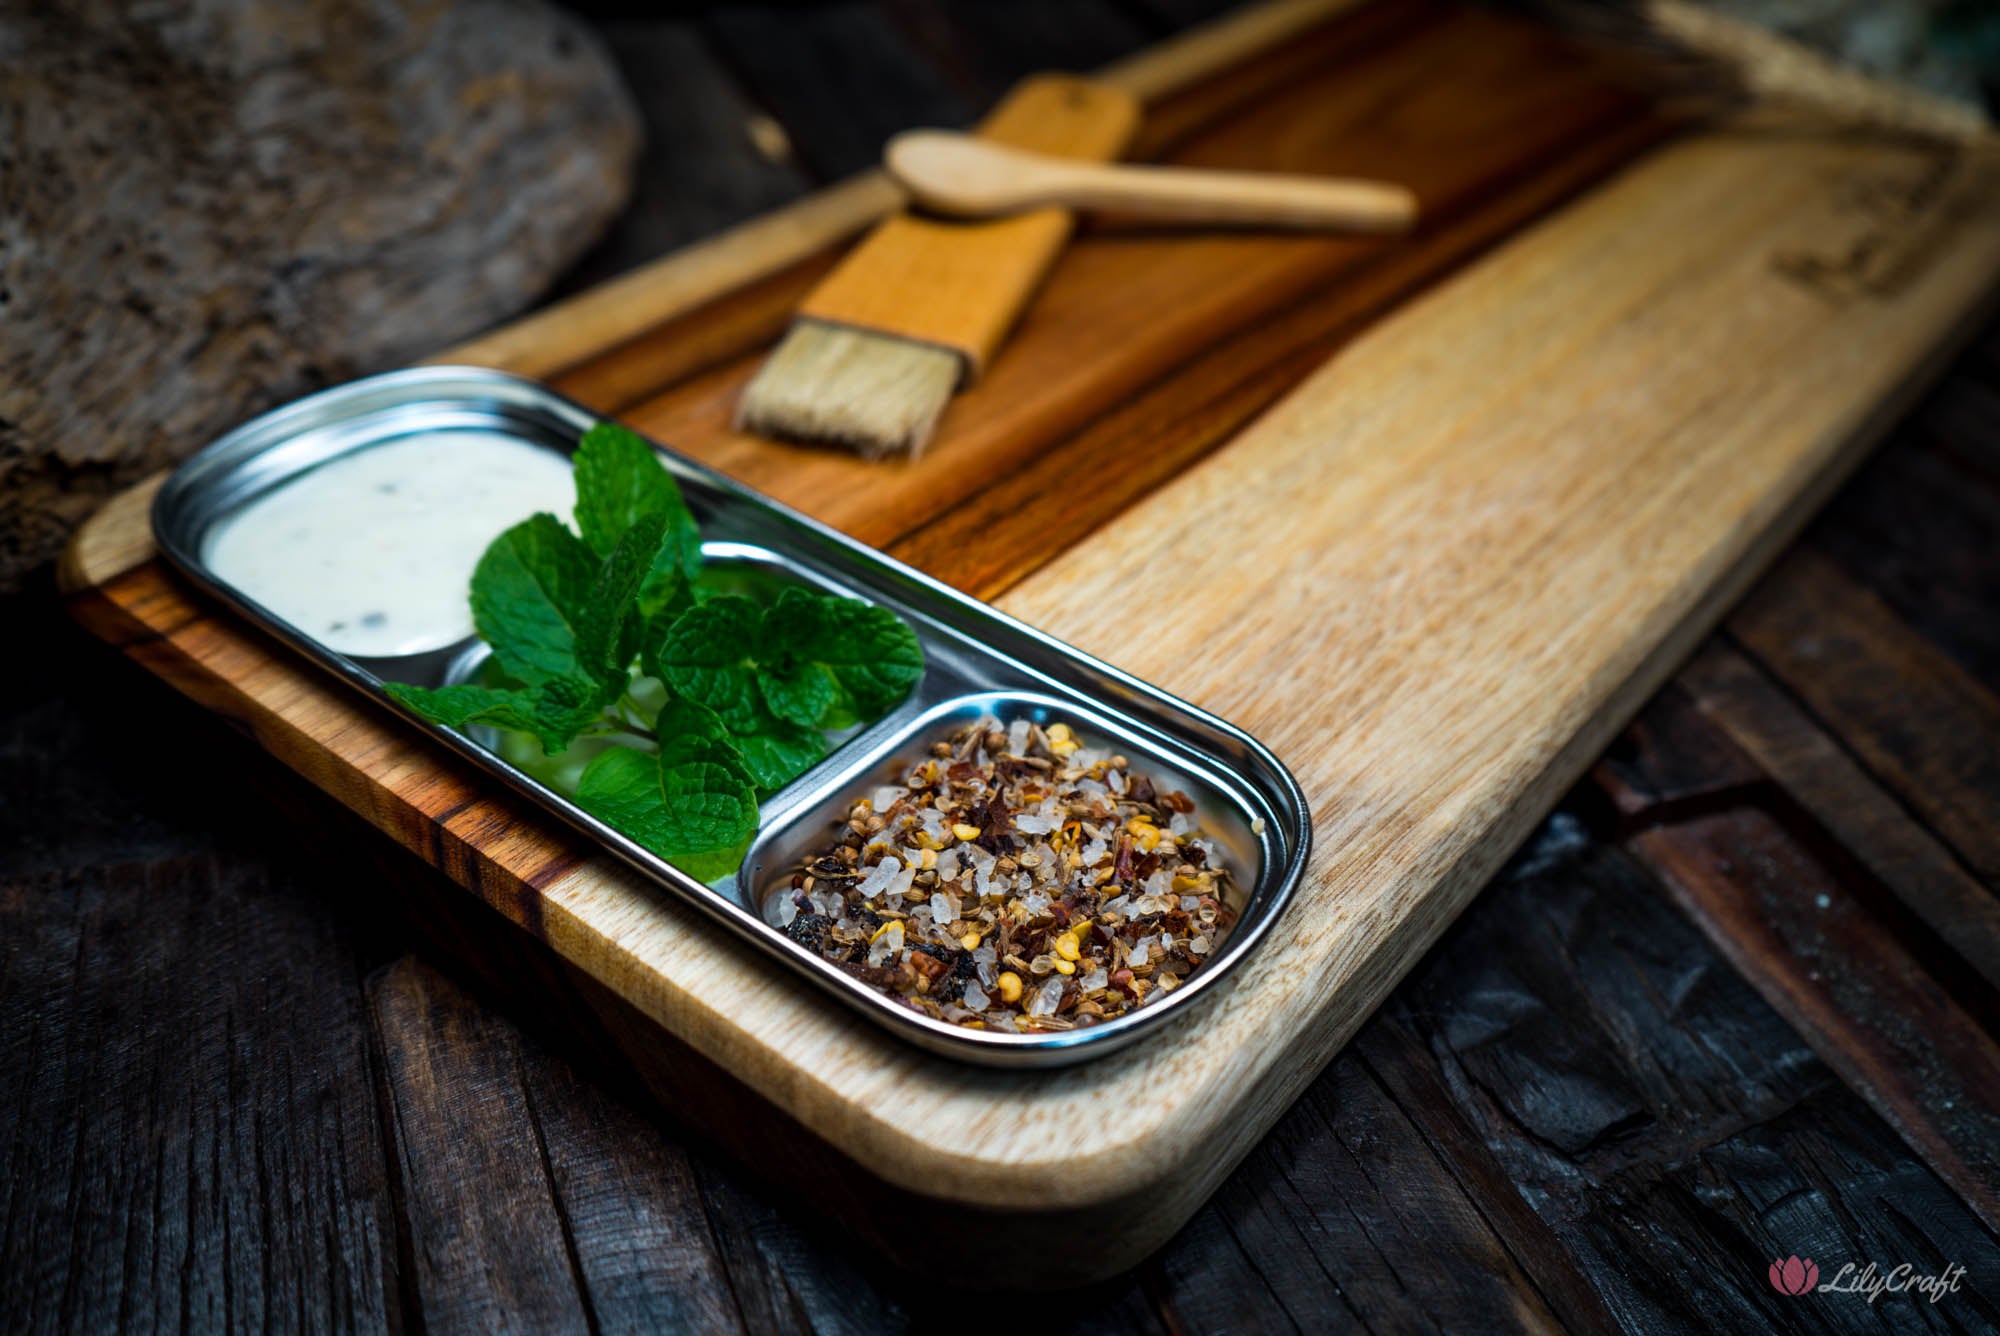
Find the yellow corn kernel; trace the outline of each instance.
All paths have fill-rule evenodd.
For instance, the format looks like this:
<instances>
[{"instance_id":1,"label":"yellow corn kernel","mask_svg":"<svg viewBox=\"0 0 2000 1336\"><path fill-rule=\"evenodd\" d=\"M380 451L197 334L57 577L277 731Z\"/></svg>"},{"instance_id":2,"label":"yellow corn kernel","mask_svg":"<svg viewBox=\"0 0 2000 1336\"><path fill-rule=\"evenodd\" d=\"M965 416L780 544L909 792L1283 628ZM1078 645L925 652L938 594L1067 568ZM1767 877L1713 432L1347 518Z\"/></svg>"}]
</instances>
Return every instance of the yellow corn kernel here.
<instances>
[{"instance_id":1,"label":"yellow corn kernel","mask_svg":"<svg viewBox=\"0 0 2000 1336\"><path fill-rule=\"evenodd\" d=\"M1182 875L1172 878L1172 888L1175 892L1184 893L1197 892L1202 884L1195 878Z\"/></svg>"},{"instance_id":2,"label":"yellow corn kernel","mask_svg":"<svg viewBox=\"0 0 2000 1336\"><path fill-rule=\"evenodd\" d=\"M1018 1001L1021 995L1023 986L1022 981L1018 975L1011 971L1001 972L996 985L1002 1001L1010 1004Z\"/></svg>"},{"instance_id":3,"label":"yellow corn kernel","mask_svg":"<svg viewBox=\"0 0 2000 1336\"><path fill-rule=\"evenodd\" d=\"M1063 723L1051 724L1045 732L1050 742L1058 742L1069 741L1073 739L1073 733L1069 726Z\"/></svg>"},{"instance_id":4,"label":"yellow corn kernel","mask_svg":"<svg viewBox=\"0 0 2000 1336\"><path fill-rule=\"evenodd\" d=\"M1058 957L1053 963L1055 970L1062 975L1073 975L1076 967L1074 961Z\"/></svg>"},{"instance_id":5,"label":"yellow corn kernel","mask_svg":"<svg viewBox=\"0 0 2000 1336\"><path fill-rule=\"evenodd\" d=\"M1062 740L1051 740L1049 745L1052 752L1059 757L1066 757L1079 749L1081 744L1073 738Z\"/></svg>"},{"instance_id":6,"label":"yellow corn kernel","mask_svg":"<svg viewBox=\"0 0 2000 1336\"><path fill-rule=\"evenodd\" d=\"M893 928L900 929L901 920L895 919L890 919L881 924L870 937L871 944L881 938Z\"/></svg>"},{"instance_id":7,"label":"yellow corn kernel","mask_svg":"<svg viewBox=\"0 0 2000 1336\"><path fill-rule=\"evenodd\" d=\"M1057 938L1054 945L1056 954L1065 962L1073 962L1080 959L1080 950L1077 938L1073 935L1066 933Z\"/></svg>"},{"instance_id":8,"label":"yellow corn kernel","mask_svg":"<svg viewBox=\"0 0 2000 1336\"><path fill-rule=\"evenodd\" d=\"M1151 853L1159 843L1160 833L1157 828L1149 824L1135 822L1129 827L1135 845L1143 852Z\"/></svg>"},{"instance_id":9,"label":"yellow corn kernel","mask_svg":"<svg viewBox=\"0 0 2000 1336\"><path fill-rule=\"evenodd\" d=\"M967 931L960 940L963 947L969 951L976 950L981 942L980 934L976 931Z\"/></svg>"},{"instance_id":10,"label":"yellow corn kernel","mask_svg":"<svg viewBox=\"0 0 2000 1336\"><path fill-rule=\"evenodd\" d=\"M955 823L952 827L953 832L959 840L970 842L978 839L981 834L981 828L965 823Z\"/></svg>"},{"instance_id":11,"label":"yellow corn kernel","mask_svg":"<svg viewBox=\"0 0 2000 1336\"><path fill-rule=\"evenodd\" d=\"M921 852L920 861L920 867L926 870L934 868L937 861L937 854L934 848L924 847Z\"/></svg>"}]
</instances>

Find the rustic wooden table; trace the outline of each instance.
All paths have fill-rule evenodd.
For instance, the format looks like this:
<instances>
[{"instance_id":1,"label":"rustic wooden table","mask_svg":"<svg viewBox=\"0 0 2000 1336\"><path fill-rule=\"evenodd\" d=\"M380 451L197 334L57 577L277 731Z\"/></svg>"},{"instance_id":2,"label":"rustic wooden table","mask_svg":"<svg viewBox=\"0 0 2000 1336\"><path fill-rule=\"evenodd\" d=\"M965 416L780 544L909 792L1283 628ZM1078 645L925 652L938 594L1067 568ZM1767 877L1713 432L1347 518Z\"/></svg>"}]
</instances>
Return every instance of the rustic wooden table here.
<instances>
[{"instance_id":1,"label":"rustic wooden table","mask_svg":"<svg viewBox=\"0 0 2000 1336\"><path fill-rule=\"evenodd\" d=\"M917 1279L883 1272L753 1174L702 1149L622 1073L560 972L534 947L169 690L67 624L46 585L0 606L12 653L0 669L0 1134L0 1329L134 1325L514 1329L1386 1329L1981 1330L2000 1320L2000 451L2000 327L1988 330L1714 638L1654 702L1191 1225L1139 1270L1082 1294L974 1296L980 1264L939 1238L936 1271ZM653 128L646 182L623 226L570 282L577 287L858 167L902 125L960 122L1031 67L1090 68L1200 15L1203 0L877 1L811 9L713 8L697 19L604 23ZM1771 1260L1789 1255L1935 1275L1963 1266L1952 1294L1785 1294L1766 1278Z\"/></svg>"}]
</instances>

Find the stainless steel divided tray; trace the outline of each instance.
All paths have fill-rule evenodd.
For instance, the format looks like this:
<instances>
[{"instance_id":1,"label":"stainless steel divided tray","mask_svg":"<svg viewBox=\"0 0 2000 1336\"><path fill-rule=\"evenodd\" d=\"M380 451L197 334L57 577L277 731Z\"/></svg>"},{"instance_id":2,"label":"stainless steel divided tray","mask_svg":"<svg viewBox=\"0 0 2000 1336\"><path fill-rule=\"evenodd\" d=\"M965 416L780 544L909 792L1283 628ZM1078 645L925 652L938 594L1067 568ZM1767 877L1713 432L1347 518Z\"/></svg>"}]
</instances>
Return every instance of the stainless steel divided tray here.
<instances>
[{"instance_id":1,"label":"stainless steel divided tray","mask_svg":"<svg viewBox=\"0 0 2000 1336\"><path fill-rule=\"evenodd\" d=\"M836 744L824 760L763 804L759 830L737 875L703 885L487 750L482 740L403 712L382 690L388 681L432 685L463 678L484 649L475 641L393 658L359 658L336 652L229 585L204 560L217 524L244 504L332 459L423 432L495 432L566 455L597 418L586 410L531 382L478 368L428 367L382 375L315 395L248 422L178 468L156 498L152 521L161 550L187 578L504 783L596 840L646 877L695 906L825 993L927 1049L971 1062L1014 1066L1058 1065L1100 1055L1162 1028L1210 995L1257 944L1291 897L1303 869L1311 834L1304 797L1292 775L1266 748L1241 731L669 450L660 451L701 526L707 563L732 565L892 607L915 628L928 661L922 679L900 707ZM1159 1002L1096 1026L1037 1034L968 1029L930 1018L884 995L787 939L764 911L806 850L829 839L853 801L886 783L956 726L986 714L1069 723L1088 745L1113 746L1146 771L1196 800L1200 821L1225 851L1245 897L1237 926L1214 957Z\"/></svg>"}]
</instances>

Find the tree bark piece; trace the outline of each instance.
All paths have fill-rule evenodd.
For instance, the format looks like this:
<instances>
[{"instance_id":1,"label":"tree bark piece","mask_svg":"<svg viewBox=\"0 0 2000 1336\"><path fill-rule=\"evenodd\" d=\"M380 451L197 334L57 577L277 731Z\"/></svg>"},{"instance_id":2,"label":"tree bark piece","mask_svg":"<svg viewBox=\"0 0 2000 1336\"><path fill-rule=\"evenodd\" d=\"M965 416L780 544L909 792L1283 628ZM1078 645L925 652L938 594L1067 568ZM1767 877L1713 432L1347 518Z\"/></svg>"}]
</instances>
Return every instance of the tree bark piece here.
<instances>
[{"instance_id":1,"label":"tree bark piece","mask_svg":"<svg viewBox=\"0 0 2000 1336\"><path fill-rule=\"evenodd\" d=\"M133 10L107 1L0 14L0 267L0 589L54 553L68 529L107 495L259 410L325 383L399 363L490 324L528 303L597 236L625 199L639 135L633 108L607 57L578 23L533 0L483 0L403 6L388 0L254 0Z\"/></svg>"}]
</instances>

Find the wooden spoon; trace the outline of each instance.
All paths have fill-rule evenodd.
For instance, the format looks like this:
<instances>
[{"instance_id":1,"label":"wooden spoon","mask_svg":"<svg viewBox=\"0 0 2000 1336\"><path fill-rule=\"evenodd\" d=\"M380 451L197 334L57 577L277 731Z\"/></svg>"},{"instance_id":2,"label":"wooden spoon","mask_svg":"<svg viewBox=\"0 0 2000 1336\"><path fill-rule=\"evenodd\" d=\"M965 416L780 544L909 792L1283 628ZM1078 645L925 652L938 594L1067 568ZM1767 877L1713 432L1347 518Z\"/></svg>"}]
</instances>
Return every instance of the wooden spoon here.
<instances>
[{"instance_id":1,"label":"wooden spoon","mask_svg":"<svg viewBox=\"0 0 2000 1336\"><path fill-rule=\"evenodd\" d=\"M1190 223L1342 231L1391 232L1407 230L1417 218L1417 199L1409 189L1384 182L1265 173L1099 164L1036 153L953 132L915 129L893 137L885 150L886 167L920 206L955 217L984 218L1054 205Z\"/></svg>"}]
</instances>

